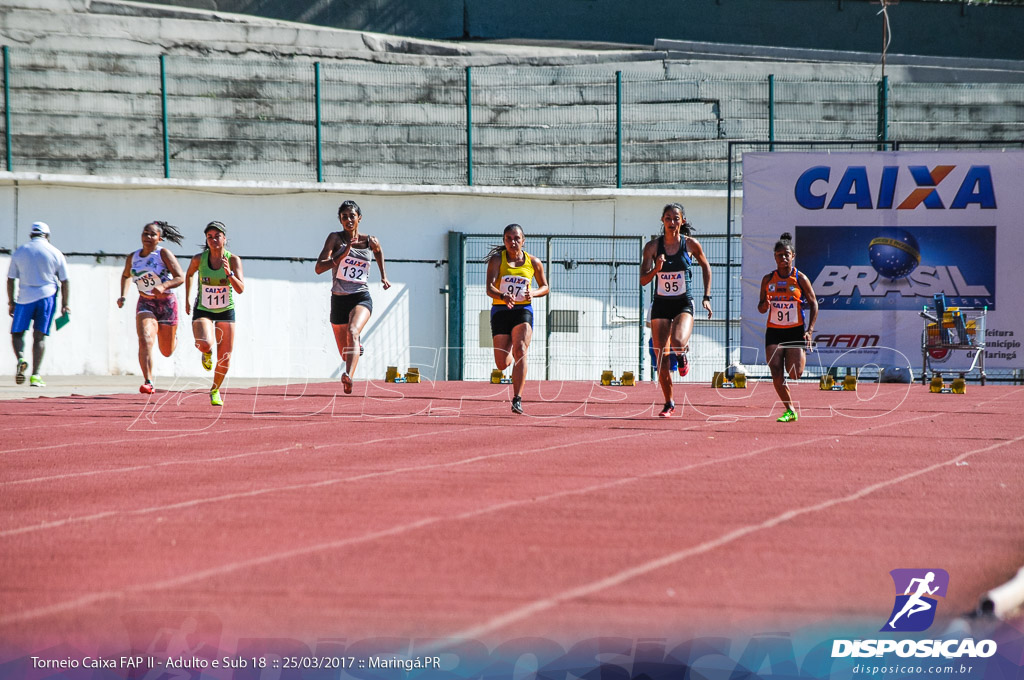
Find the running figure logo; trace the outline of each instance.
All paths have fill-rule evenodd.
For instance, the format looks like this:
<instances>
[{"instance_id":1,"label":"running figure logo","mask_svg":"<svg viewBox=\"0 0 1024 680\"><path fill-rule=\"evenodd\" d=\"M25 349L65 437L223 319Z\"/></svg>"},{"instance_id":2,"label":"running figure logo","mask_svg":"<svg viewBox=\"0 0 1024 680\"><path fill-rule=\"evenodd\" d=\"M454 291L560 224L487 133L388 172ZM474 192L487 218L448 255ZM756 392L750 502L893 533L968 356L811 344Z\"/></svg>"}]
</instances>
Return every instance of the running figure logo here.
<instances>
[{"instance_id":1,"label":"running figure logo","mask_svg":"<svg viewBox=\"0 0 1024 680\"><path fill-rule=\"evenodd\" d=\"M933 596L946 597L949 580L948 572L941 569L895 569L889 573L893 578L896 594L893 610L881 631L921 632L928 629L932 624L936 615L937 601Z\"/></svg>"}]
</instances>

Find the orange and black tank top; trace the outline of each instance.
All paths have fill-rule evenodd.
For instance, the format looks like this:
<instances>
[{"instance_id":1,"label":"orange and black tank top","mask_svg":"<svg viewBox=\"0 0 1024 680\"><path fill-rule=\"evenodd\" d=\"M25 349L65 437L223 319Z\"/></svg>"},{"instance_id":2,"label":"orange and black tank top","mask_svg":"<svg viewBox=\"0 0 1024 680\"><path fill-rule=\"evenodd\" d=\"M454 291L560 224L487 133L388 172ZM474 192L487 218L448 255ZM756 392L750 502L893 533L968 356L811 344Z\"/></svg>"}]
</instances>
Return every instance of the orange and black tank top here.
<instances>
[{"instance_id":1,"label":"orange and black tank top","mask_svg":"<svg viewBox=\"0 0 1024 680\"><path fill-rule=\"evenodd\" d=\"M786 328L803 327L802 301L803 293L798 280L799 272L794 266L789 276L785 277L780 276L777 269L773 271L767 286L767 297L769 308L767 326L771 328Z\"/></svg>"}]
</instances>

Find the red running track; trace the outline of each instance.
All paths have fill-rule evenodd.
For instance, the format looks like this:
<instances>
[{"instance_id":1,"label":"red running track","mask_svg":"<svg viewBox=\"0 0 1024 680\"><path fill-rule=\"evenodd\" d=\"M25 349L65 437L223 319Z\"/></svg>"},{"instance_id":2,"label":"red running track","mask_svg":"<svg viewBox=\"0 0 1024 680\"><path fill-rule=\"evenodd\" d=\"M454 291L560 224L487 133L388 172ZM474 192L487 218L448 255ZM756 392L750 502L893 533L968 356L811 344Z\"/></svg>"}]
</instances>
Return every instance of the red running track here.
<instances>
[{"instance_id":1,"label":"red running track","mask_svg":"<svg viewBox=\"0 0 1024 680\"><path fill-rule=\"evenodd\" d=\"M29 649L61 644L86 649L129 644L133 626L178 625L186 618L227 638L354 639L375 636L467 637L495 641L517 636L676 636L716 630L758 632L850 620L880 627L893 604L892 568L944 568L950 573L950 589L940 613L948 618L972 609L981 593L1011 577L1024 562L1024 387L970 386L966 395L932 395L921 385L863 385L857 394L822 392L814 385L797 385L801 421L783 425L770 383L742 391L687 385L677 388L677 417L659 420L655 386L607 387L584 383L530 383L525 395L526 417L509 413L507 385L429 382L422 384L357 383L356 394L346 397L335 383L225 391L225 408L210 408L205 392L1 401L0 546L0 642Z\"/></svg>"}]
</instances>

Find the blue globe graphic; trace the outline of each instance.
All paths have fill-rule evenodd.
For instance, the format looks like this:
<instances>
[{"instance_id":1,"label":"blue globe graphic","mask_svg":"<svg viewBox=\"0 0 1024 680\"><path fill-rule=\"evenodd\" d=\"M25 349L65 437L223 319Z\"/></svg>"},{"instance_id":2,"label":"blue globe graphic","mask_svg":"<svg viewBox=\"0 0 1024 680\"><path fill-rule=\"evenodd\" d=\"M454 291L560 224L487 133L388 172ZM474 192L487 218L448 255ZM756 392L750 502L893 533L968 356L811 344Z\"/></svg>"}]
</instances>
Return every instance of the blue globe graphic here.
<instances>
[{"instance_id":1,"label":"blue globe graphic","mask_svg":"<svg viewBox=\"0 0 1024 680\"><path fill-rule=\"evenodd\" d=\"M894 279L904 278L914 271L920 262L920 251L918 243L915 237L907 231L902 229L885 229L869 243L869 258L873 267L878 273L887 278Z\"/></svg>"}]
</instances>

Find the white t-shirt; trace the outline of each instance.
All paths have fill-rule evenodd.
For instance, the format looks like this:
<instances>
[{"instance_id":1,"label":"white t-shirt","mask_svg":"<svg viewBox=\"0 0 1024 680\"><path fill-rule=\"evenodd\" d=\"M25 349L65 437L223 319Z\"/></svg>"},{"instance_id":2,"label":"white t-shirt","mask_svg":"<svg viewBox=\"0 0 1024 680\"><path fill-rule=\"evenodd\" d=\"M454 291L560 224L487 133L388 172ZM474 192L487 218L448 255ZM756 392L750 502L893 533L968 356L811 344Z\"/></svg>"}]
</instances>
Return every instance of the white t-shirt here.
<instances>
[{"instance_id":1,"label":"white t-shirt","mask_svg":"<svg viewBox=\"0 0 1024 680\"><path fill-rule=\"evenodd\" d=\"M58 282L67 280L67 263L64 255L44 237L37 237L15 250L10 263L8 279L18 279L18 289L17 304L27 304L56 295L58 288Z\"/></svg>"}]
</instances>

